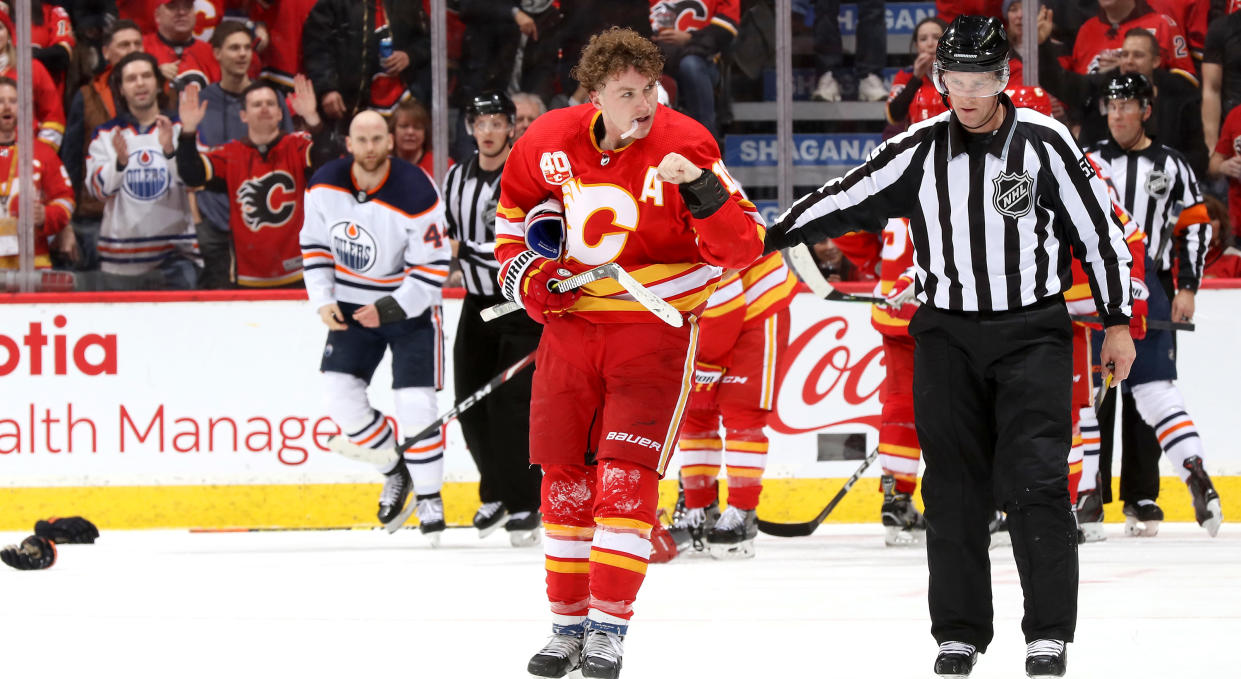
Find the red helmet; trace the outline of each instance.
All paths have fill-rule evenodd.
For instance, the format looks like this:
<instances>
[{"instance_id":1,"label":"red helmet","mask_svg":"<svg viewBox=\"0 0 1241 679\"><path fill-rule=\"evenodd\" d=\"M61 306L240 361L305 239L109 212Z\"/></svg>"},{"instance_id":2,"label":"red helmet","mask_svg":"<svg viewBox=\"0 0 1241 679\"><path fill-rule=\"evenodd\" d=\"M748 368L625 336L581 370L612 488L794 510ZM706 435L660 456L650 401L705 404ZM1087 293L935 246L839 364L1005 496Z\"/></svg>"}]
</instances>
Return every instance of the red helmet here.
<instances>
[{"instance_id":1,"label":"red helmet","mask_svg":"<svg viewBox=\"0 0 1241 679\"><path fill-rule=\"evenodd\" d=\"M920 88L910 105L908 116L911 124L915 124L936 116L948 110L943 101L943 97L938 92L931 88Z\"/></svg>"},{"instance_id":2,"label":"red helmet","mask_svg":"<svg viewBox=\"0 0 1241 679\"><path fill-rule=\"evenodd\" d=\"M1048 116L1053 116L1051 96L1040 87L1018 86L1009 88L1004 91L1011 99L1015 107L1031 109Z\"/></svg>"}]
</instances>

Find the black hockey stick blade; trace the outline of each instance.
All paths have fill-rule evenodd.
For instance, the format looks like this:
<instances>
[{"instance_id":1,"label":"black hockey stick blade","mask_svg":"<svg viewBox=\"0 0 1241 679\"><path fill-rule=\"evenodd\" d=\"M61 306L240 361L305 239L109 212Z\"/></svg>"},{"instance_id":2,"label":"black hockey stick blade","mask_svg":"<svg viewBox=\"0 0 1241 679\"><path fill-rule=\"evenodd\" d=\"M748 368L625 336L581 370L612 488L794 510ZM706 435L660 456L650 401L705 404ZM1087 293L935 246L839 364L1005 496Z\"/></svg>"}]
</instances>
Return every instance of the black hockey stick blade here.
<instances>
[{"instance_id":1,"label":"black hockey stick blade","mask_svg":"<svg viewBox=\"0 0 1241 679\"><path fill-rule=\"evenodd\" d=\"M869 453L858 468L815 519L808 522L798 523L787 523L769 522L758 518L758 529L765 534L780 537L804 537L813 534L818 527L835 508L871 464L878 458L878 448Z\"/></svg>"}]
</instances>

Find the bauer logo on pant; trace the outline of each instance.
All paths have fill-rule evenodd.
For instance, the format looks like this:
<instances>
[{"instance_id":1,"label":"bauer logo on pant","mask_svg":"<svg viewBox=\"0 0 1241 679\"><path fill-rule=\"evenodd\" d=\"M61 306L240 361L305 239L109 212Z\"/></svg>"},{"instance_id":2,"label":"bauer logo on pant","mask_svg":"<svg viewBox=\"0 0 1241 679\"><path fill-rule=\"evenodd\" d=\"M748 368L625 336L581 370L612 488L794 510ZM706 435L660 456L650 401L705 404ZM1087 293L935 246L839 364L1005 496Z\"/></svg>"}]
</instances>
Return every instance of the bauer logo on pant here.
<instances>
[{"instance_id":1,"label":"bauer logo on pant","mask_svg":"<svg viewBox=\"0 0 1241 679\"><path fill-rule=\"evenodd\" d=\"M662 451L662 444L648 438L622 432L617 432L614 431L606 433L605 440L613 440L624 443L629 443L649 448L656 451Z\"/></svg>"},{"instance_id":2,"label":"bauer logo on pant","mask_svg":"<svg viewBox=\"0 0 1241 679\"><path fill-rule=\"evenodd\" d=\"M330 230L332 250L337 264L359 273L365 272L371 268L375 261L376 244L373 236L355 222L349 221L342 221L333 225Z\"/></svg>"},{"instance_id":3,"label":"bauer logo on pant","mask_svg":"<svg viewBox=\"0 0 1241 679\"><path fill-rule=\"evenodd\" d=\"M1019 173L1002 173L993 180L994 190L993 199L994 207L1002 214L1015 218L1023 216L1029 212L1033 205L1032 191L1033 187L1033 178L1026 172Z\"/></svg>"}]
</instances>

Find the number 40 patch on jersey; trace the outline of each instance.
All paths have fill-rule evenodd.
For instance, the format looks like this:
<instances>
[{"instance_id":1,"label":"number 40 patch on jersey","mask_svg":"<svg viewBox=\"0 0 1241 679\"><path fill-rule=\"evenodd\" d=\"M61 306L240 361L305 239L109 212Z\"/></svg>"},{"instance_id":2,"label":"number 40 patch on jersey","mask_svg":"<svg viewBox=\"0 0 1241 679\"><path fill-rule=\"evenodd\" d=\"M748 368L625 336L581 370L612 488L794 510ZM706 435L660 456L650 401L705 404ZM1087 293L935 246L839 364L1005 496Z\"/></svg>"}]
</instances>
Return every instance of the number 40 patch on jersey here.
<instances>
[{"instance_id":1,"label":"number 40 patch on jersey","mask_svg":"<svg viewBox=\"0 0 1241 679\"><path fill-rule=\"evenodd\" d=\"M545 179L549 184L560 185L567 181L573 176L568 157L566 153L562 151L544 152L541 157L539 165Z\"/></svg>"}]
</instances>

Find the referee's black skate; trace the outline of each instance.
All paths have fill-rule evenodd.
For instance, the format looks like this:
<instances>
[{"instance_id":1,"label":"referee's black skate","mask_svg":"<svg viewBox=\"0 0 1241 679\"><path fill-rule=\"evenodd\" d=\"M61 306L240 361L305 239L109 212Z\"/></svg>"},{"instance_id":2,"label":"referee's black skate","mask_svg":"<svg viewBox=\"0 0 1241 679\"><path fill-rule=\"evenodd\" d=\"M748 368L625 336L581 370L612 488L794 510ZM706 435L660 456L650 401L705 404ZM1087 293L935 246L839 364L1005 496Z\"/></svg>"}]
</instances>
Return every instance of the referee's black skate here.
<instances>
[{"instance_id":1,"label":"referee's black skate","mask_svg":"<svg viewBox=\"0 0 1241 679\"><path fill-rule=\"evenodd\" d=\"M725 559L752 558L755 554L753 542L757 535L757 525L756 510L742 510L730 505L720 516L706 536L707 547L712 558Z\"/></svg>"},{"instance_id":2,"label":"referee's black skate","mask_svg":"<svg viewBox=\"0 0 1241 679\"><path fill-rule=\"evenodd\" d=\"M542 517L540 512L536 511L513 512L505 524L505 529L509 536L510 544L515 547L534 546L540 544L541 540Z\"/></svg>"},{"instance_id":3,"label":"referee's black skate","mask_svg":"<svg viewBox=\"0 0 1241 679\"><path fill-rule=\"evenodd\" d=\"M426 536L433 547L438 547L442 533L446 528L442 499L439 492L416 496L417 514L419 522L419 531Z\"/></svg>"},{"instance_id":4,"label":"referee's black skate","mask_svg":"<svg viewBox=\"0 0 1241 679\"><path fill-rule=\"evenodd\" d=\"M393 469L385 474L385 480L379 501L378 519L391 533L403 525L413 511L414 503L410 503L407 509L407 501L412 488L412 479L404 463L399 461Z\"/></svg>"},{"instance_id":5,"label":"referee's black skate","mask_svg":"<svg viewBox=\"0 0 1241 679\"><path fill-rule=\"evenodd\" d=\"M884 491L884 500L881 509L881 521L885 531L885 544L889 546L900 546L918 544L925 542L926 521L913 504L910 494L894 491L895 479L885 475L880 482Z\"/></svg>"},{"instance_id":6,"label":"referee's black skate","mask_svg":"<svg viewBox=\"0 0 1241 679\"><path fill-rule=\"evenodd\" d=\"M1186 482L1191 494L1197 522L1208 531L1211 537L1215 537L1218 533L1222 520L1222 510L1220 498L1203 466L1200 456L1193 456L1186 459L1183 464L1190 474Z\"/></svg>"},{"instance_id":7,"label":"referee's black skate","mask_svg":"<svg viewBox=\"0 0 1241 679\"><path fill-rule=\"evenodd\" d=\"M978 659L978 653L975 646L966 643L949 641L939 644L939 653L934 664L934 671L937 676L949 679L962 679L969 676Z\"/></svg>"},{"instance_id":8,"label":"referee's black skate","mask_svg":"<svg viewBox=\"0 0 1241 679\"><path fill-rule=\"evenodd\" d=\"M582 651L581 670L582 679L617 679L620 674L623 656L623 636L611 632L595 629L588 632Z\"/></svg>"},{"instance_id":9,"label":"referee's black skate","mask_svg":"<svg viewBox=\"0 0 1241 679\"><path fill-rule=\"evenodd\" d=\"M1164 518L1162 510L1153 500L1146 499L1131 503L1124 503L1123 512L1126 518L1125 534L1129 536L1142 537L1155 537L1158 533L1159 527Z\"/></svg>"},{"instance_id":10,"label":"referee's black skate","mask_svg":"<svg viewBox=\"0 0 1241 679\"><path fill-rule=\"evenodd\" d=\"M502 502L488 502L482 504L473 517L472 524L479 532L479 537L483 539L503 525L509 515Z\"/></svg>"},{"instance_id":11,"label":"referee's black skate","mask_svg":"<svg viewBox=\"0 0 1241 679\"><path fill-rule=\"evenodd\" d=\"M1011 545L1011 537L1008 527L1007 518L1004 512L997 510L989 523L990 541L990 548L993 549L997 547Z\"/></svg>"},{"instance_id":12,"label":"referee's black skate","mask_svg":"<svg viewBox=\"0 0 1241 679\"><path fill-rule=\"evenodd\" d=\"M567 626L556 625L553 634L543 648L530 659L527 670L532 677L561 678L578 669L581 663L581 655L584 642L584 630L581 625Z\"/></svg>"},{"instance_id":13,"label":"referee's black skate","mask_svg":"<svg viewBox=\"0 0 1241 679\"><path fill-rule=\"evenodd\" d=\"M1067 667L1067 653L1065 642L1059 640L1041 639L1027 644L1027 654L1025 665L1027 676L1031 678L1054 677L1064 677Z\"/></svg>"}]
</instances>

